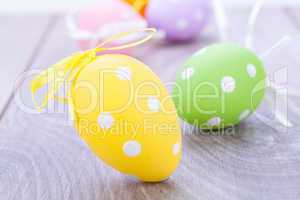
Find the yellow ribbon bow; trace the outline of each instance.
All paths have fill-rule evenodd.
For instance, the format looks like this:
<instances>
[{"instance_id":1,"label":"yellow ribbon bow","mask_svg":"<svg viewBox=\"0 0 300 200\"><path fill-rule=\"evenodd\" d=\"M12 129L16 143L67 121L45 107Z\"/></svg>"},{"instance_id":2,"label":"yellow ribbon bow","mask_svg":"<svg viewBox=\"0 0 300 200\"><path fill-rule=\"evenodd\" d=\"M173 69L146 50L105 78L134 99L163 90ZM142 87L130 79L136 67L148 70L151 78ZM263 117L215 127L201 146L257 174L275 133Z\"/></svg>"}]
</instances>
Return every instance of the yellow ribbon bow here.
<instances>
[{"instance_id":1,"label":"yellow ribbon bow","mask_svg":"<svg viewBox=\"0 0 300 200\"><path fill-rule=\"evenodd\" d=\"M65 84L66 80L68 83L75 79L81 70L90 63L97 59L97 53L102 51L109 50L120 50L130 48L141 44L151 39L156 32L156 30L152 28L147 28L145 29L135 30L118 34L113 36L109 38L99 45L93 49L87 50L82 52L78 52L70 56L65 58L61 61L55 64L38 75L31 81L31 91L32 99L34 103L36 108L40 111L47 106L49 100L54 99L60 102L68 103L68 98L56 96L57 91ZM105 47L107 44L120 39L129 35L138 33L139 32L149 32L148 36L142 39L126 44L118 46L110 47ZM40 89L48 84L48 90L43 99L41 104L38 103L35 98L37 92Z\"/></svg>"}]
</instances>

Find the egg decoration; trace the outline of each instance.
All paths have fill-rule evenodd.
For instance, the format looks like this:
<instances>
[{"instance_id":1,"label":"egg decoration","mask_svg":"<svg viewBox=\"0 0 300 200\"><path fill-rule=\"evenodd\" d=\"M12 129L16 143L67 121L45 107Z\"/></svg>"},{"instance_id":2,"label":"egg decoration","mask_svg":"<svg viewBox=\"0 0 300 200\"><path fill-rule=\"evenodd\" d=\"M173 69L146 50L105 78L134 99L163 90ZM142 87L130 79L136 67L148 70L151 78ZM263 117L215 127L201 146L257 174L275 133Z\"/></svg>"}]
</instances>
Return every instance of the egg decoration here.
<instances>
[{"instance_id":1,"label":"egg decoration","mask_svg":"<svg viewBox=\"0 0 300 200\"><path fill-rule=\"evenodd\" d=\"M70 36L75 39L78 43L79 47L84 50L95 47L98 44L102 42L107 38L118 33L136 29L147 28L147 23L144 18L138 14L131 6L124 2L120 0L111 0L96 4L81 8L81 9L67 16L67 26L69 30ZM115 42L110 45L114 46L126 42L124 38L123 41ZM136 35L132 39L138 38L140 36Z\"/></svg>"},{"instance_id":2,"label":"egg decoration","mask_svg":"<svg viewBox=\"0 0 300 200\"><path fill-rule=\"evenodd\" d=\"M100 51L121 49L139 45L147 40L152 36L131 43L112 48L103 47L108 43L118 38L130 35L130 32L114 36L96 48L82 52L76 53L56 64L33 79L31 83L31 92L36 106L39 110L46 107L48 101L54 99L69 104L69 109L77 131L93 152L106 163L115 169L123 173L137 178L142 181L149 182L159 182L167 179L175 170L180 163L181 155L181 132L174 103L167 90L157 76L142 62L129 56L120 54L112 54L96 55ZM67 97L61 98L56 96L57 91L64 83L60 77L71 84ZM48 84L48 92L40 104L34 99L38 90ZM153 29L144 29L153 33Z\"/></svg>"},{"instance_id":3,"label":"egg decoration","mask_svg":"<svg viewBox=\"0 0 300 200\"><path fill-rule=\"evenodd\" d=\"M182 69L178 72L176 80L176 85L173 89L173 97L179 116L189 123L197 126L203 129L217 129L229 127L239 124L243 120L247 118L258 106L264 97L266 84L265 82L266 76L265 70L262 61L251 51L246 48L241 47L237 44L229 43L223 43L210 46L199 51L189 58Z\"/></svg>"},{"instance_id":4,"label":"egg decoration","mask_svg":"<svg viewBox=\"0 0 300 200\"><path fill-rule=\"evenodd\" d=\"M144 16L145 9L147 5L149 0L124 0L128 3L133 6L133 8L137 11L143 16Z\"/></svg>"},{"instance_id":5,"label":"egg decoration","mask_svg":"<svg viewBox=\"0 0 300 200\"><path fill-rule=\"evenodd\" d=\"M89 146L95 154L108 164L123 173L134 176L143 181L150 182L155 182L167 179L173 172L179 163L181 156L181 135L177 117L175 107L165 88L157 76L146 66L141 62L131 57L123 55L112 55L108 54L98 57L95 61L84 68L77 77L72 88L72 94L73 110L75 114L75 120L76 127L81 137ZM82 83L89 83L86 88L82 87ZM90 109L91 102L95 102ZM93 86L92 90L88 89ZM86 128L91 125L90 129Z\"/></svg>"},{"instance_id":6,"label":"egg decoration","mask_svg":"<svg viewBox=\"0 0 300 200\"><path fill-rule=\"evenodd\" d=\"M202 31L206 26L209 20L210 16L212 12L211 3L209 0L163 0L165 1L157 0L151 0L148 4L145 13L146 18L149 24L149 26L154 27L161 31L165 33L166 39L172 41L184 41L193 39L197 37Z\"/></svg>"}]
</instances>

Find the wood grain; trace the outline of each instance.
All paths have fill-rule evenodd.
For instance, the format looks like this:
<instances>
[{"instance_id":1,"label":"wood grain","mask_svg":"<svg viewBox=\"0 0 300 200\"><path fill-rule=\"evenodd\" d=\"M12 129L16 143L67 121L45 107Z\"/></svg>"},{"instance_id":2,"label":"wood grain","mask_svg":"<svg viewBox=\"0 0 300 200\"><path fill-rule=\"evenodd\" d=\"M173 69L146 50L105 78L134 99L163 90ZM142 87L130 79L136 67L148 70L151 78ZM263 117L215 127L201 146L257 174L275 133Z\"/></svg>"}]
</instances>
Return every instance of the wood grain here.
<instances>
[{"instance_id":1,"label":"wood grain","mask_svg":"<svg viewBox=\"0 0 300 200\"><path fill-rule=\"evenodd\" d=\"M1 63L0 72L1 76L0 83L1 87L0 106L0 117L2 114L3 110L8 102L18 78L18 75L26 68L30 67L33 57L31 56L35 54L47 33L46 29L48 25L50 20L48 15L29 16L19 14L21 15L13 15L1 16L0 21L1 26L0 33L0 57Z\"/></svg>"},{"instance_id":2,"label":"wood grain","mask_svg":"<svg viewBox=\"0 0 300 200\"><path fill-rule=\"evenodd\" d=\"M298 125L289 130L276 126L276 121L269 125L265 124L254 115L231 132L215 135L202 132L182 122L183 138L183 157L180 167L170 179L162 183L152 184L141 183L110 168L90 152L86 145L80 140L68 118L67 111L63 105L57 105L49 107L48 112L41 114L34 113L28 88L29 76L16 91L14 98L1 121L2 125L0 137L0 199L89 199L93 200L100 199L228 199L244 200L265 199L300 199L300 157L300 138ZM215 26L211 26L207 33L196 42L185 44L172 45L159 41L153 42L138 48L135 55L151 67L159 76L163 82L167 83L174 80L176 69L180 67L188 56L202 47L218 41L218 35ZM259 53L264 51L285 34L299 34L299 28L291 19L285 9L272 9L264 9L258 20L255 37L255 49ZM63 18L56 18L55 23L41 49L33 61L32 69L44 68L54 63L59 59L77 50L76 44L68 37ZM271 56L265 60L269 73L278 65L284 64L294 69L299 61L295 45L280 51L281 57ZM232 41L242 42L244 38L244 32L249 10L230 11L231 32ZM260 108L260 113L272 118L268 106L264 102ZM292 116L293 123L299 121L299 116Z\"/></svg>"}]
</instances>

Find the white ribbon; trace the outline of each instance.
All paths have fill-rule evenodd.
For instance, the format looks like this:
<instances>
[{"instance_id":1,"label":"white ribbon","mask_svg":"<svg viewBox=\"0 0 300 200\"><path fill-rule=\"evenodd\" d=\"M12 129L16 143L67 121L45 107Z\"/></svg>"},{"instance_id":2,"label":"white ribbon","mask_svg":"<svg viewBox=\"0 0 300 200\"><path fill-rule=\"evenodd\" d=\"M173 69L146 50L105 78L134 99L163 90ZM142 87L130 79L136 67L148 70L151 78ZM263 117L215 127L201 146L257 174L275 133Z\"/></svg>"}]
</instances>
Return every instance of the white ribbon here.
<instances>
[{"instance_id":1,"label":"white ribbon","mask_svg":"<svg viewBox=\"0 0 300 200\"><path fill-rule=\"evenodd\" d=\"M222 1L223 0L213 0L212 2L217 24L219 31L220 36L220 40L223 42L228 40L228 19L225 11L225 7Z\"/></svg>"},{"instance_id":2,"label":"white ribbon","mask_svg":"<svg viewBox=\"0 0 300 200\"><path fill-rule=\"evenodd\" d=\"M94 32L83 30L81 30L76 22L76 18L78 13L78 10L74 10L67 14L65 18L65 19L68 30L70 37L78 41L79 40L85 40L89 42L88 48L92 48L96 46L100 42L98 41L103 41L107 38L113 35L123 32L125 32L136 29L141 29L146 28L148 24L147 24L146 20L141 19L131 20L126 20L118 22L113 23L109 23L101 27L96 31ZM124 43L127 43L133 40L137 40L141 37L144 37L141 35L136 35L126 38L122 38L122 41L117 41L116 45Z\"/></svg>"},{"instance_id":3,"label":"white ribbon","mask_svg":"<svg viewBox=\"0 0 300 200\"><path fill-rule=\"evenodd\" d=\"M245 37L245 47L251 49L253 49L253 34L255 29L255 25L259 14L262 8L265 3L266 0L257 0L252 9L250 16L248 20L247 31L247 33Z\"/></svg>"}]
</instances>

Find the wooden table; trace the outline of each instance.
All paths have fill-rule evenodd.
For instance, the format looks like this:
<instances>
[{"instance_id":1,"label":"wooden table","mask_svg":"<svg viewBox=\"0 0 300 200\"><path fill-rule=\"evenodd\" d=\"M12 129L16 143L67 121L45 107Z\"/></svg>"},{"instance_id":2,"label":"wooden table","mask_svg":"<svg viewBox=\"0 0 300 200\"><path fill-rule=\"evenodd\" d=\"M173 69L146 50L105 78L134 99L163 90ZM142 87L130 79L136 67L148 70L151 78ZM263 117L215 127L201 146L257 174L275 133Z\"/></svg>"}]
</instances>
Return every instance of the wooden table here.
<instances>
[{"instance_id":1,"label":"wooden table","mask_svg":"<svg viewBox=\"0 0 300 200\"><path fill-rule=\"evenodd\" d=\"M253 116L236 128L234 134L225 136L198 134L186 124L182 122L183 132L183 158L180 166L173 176L166 182L154 184L141 183L121 174L102 163L97 157L93 155L76 133L67 117L67 111L63 108L50 113L38 114L34 111L29 92L28 85L32 70L45 68L73 52L78 50L75 42L69 38L62 14L44 14L8 15L1 14L0 19L0 85L2 93L0 99L1 122L0 137L0 200L38 199L43 200L74 199L97 200L104 199L172 199L270 199L274 200L289 199L300 199L300 126L299 117L291 112L290 119L296 125L292 128L285 129L273 123L268 125ZM262 11L256 26L255 37L255 50L260 54L269 48L284 35L288 34L294 37L293 42L274 52L264 60L269 74L283 67L288 67L289 83L297 84L299 78L300 46L300 21L299 8L269 8ZM219 41L217 30L213 20L205 34L196 42L172 45L159 41L153 41L139 48L135 55L153 69L165 83L174 79L176 69L195 51L207 45ZM231 40L243 43L249 9L234 9L229 14ZM273 116L264 101L258 111L265 116Z\"/></svg>"}]
</instances>

